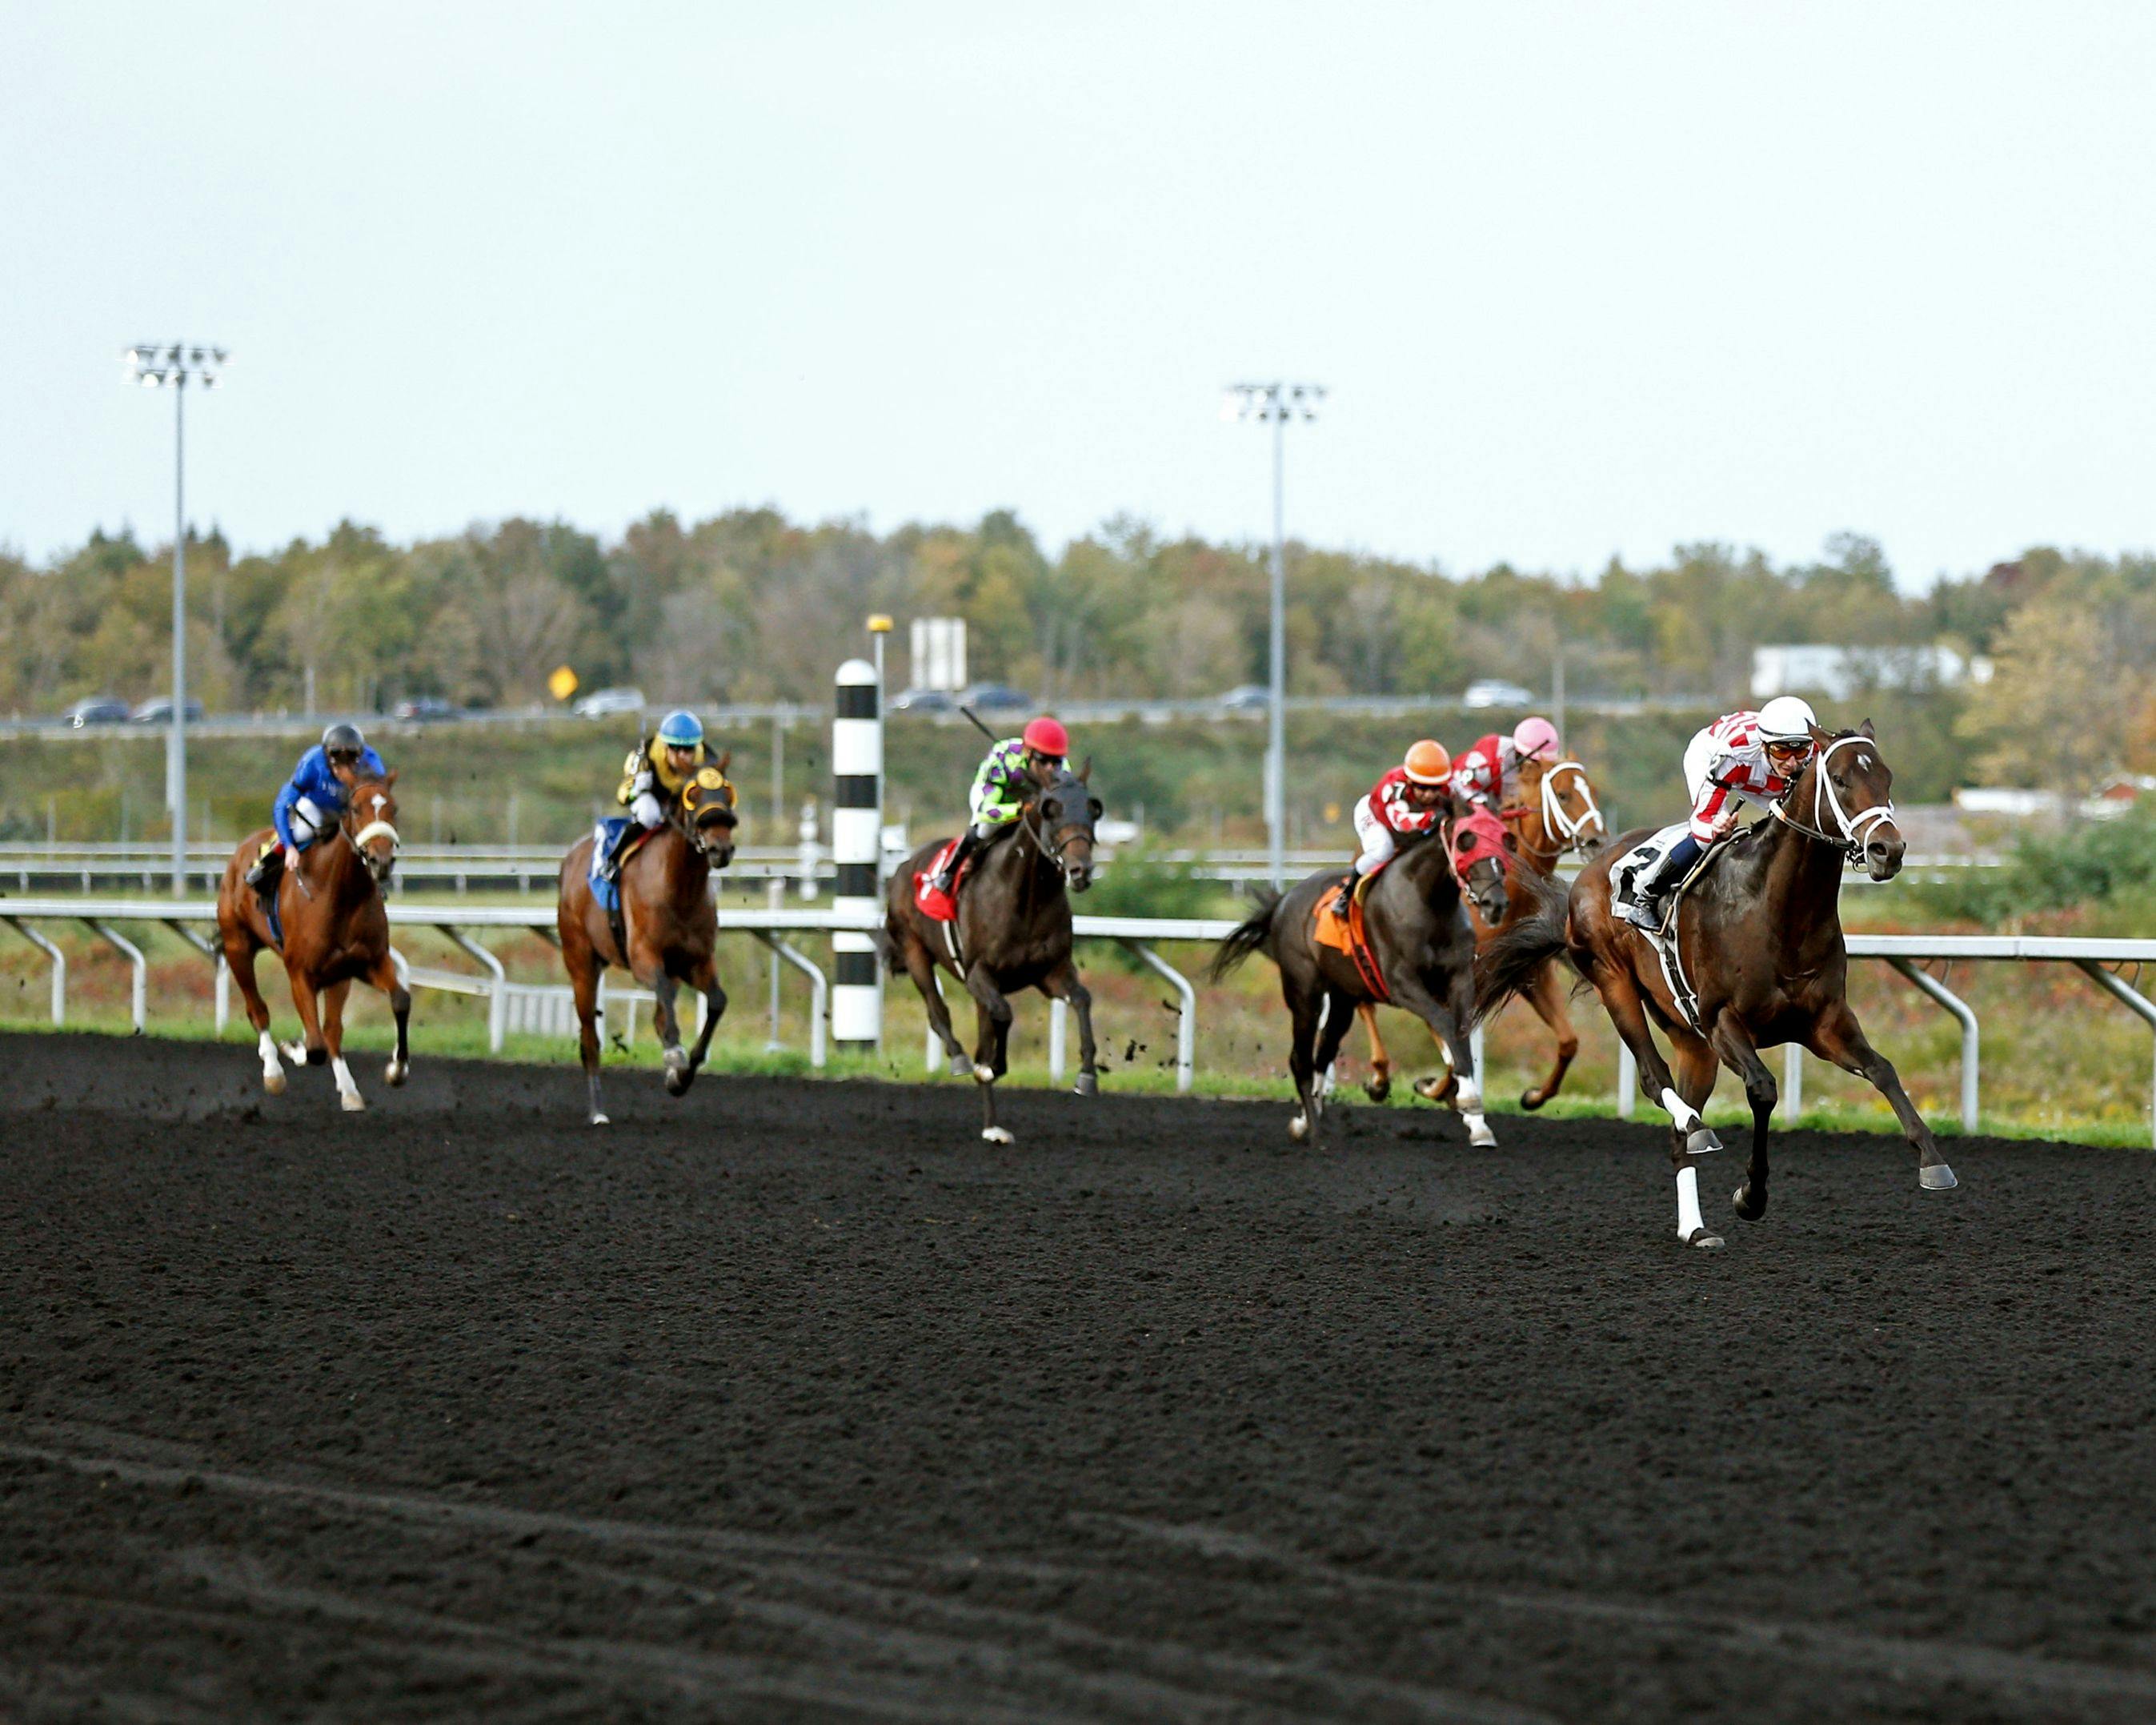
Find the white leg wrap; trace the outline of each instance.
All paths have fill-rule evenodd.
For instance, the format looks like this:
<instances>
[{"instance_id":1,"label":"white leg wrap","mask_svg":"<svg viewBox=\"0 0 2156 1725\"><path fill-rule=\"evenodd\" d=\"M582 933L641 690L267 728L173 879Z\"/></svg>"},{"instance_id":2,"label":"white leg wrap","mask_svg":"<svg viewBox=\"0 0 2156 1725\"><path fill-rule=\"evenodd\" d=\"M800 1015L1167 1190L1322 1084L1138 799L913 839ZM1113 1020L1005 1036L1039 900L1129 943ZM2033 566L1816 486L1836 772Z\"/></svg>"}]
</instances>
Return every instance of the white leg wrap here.
<instances>
[{"instance_id":1,"label":"white leg wrap","mask_svg":"<svg viewBox=\"0 0 2156 1725\"><path fill-rule=\"evenodd\" d=\"M1704 1228L1698 1194L1697 1168L1688 1166L1678 1171L1676 1177L1678 1206L1676 1232L1680 1240L1688 1240Z\"/></svg>"},{"instance_id":2,"label":"white leg wrap","mask_svg":"<svg viewBox=\"0 0 2156 1725\"><path fill-rule=\"evenodd\" d=\"M1660 1095L1662 1104L1672 1117L1678 1128L1688 1133L1702 1124L1702 1117L1683 1101L1673 1087L1665 1087Z\"/></svg>"},{"instance_id":3,"label":"white leg wrap","mask_svg":"<svg viewBox=\"0 0 2156 1725\"><path fill-rule=\"evenodd\" d=\"M281 1072L278 1046L272 1033L265 1029L259 1034L259 1046L265 1078L277 1075Z\"/></svg>"},{"instance_id":4,"label":"white leg wrap","mask_svg":"<svg viewBox=\"0 0 2156 1725\"><path fill-rule=\"evenodd\" d=\"M348 1111L355 1111L364 1107L365 1104L346 1062L340 1056L331 1060L332 1071L343 1107Z\"/></svg>"},{"instance_id":5,"label":"white leg wrap","mask_svg":"<svg viewBox=\"0 0 2156 1725\"><path fill-rule=\"evenodd\" d=\"M1459 1111L1465 1115L1477 1115L1481 1113L1482 1106L1479 1082L1472 1078L1462 1078L1458 1082L1455 1091L1456 1106Z\"/></svg>"}]
</instances>

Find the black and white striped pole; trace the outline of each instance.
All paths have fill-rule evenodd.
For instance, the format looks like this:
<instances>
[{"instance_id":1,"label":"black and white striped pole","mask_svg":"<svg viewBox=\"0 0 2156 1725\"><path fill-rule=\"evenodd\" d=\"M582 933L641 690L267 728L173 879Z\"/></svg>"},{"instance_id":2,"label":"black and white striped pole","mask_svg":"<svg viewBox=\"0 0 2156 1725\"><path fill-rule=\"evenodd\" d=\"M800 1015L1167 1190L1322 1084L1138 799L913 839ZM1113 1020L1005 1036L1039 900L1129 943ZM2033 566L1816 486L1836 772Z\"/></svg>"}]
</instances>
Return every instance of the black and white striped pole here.
<instances>
[{"instance_id":1,"label":"black and white striped pole","mask_svg":"<svg viewBox=\"0 0 2156 1725\"><path fill-rule=\"evenodd\" d=\"M836 873L835 909L871 920L878 910L884 731L877 668L865 659L850 659L838 668L832 747L835 800L832 824L832 851ZM841 931L834 934L835 980L832 998L832 1034L840 1050L873 1051L880 1042L882 994L875 949L869 934Z\"/></svg>"}]
</instances>

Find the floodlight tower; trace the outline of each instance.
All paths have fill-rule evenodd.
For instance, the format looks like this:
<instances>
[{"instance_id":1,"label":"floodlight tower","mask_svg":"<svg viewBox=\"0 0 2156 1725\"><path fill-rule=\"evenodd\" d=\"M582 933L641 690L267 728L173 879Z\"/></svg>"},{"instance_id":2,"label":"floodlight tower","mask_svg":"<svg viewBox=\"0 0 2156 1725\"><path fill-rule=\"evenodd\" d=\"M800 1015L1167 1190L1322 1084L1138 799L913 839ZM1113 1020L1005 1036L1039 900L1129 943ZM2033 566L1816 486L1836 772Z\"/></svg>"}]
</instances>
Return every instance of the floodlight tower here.
<instances>
[{"instance_id":1,"label":"floodlight tower","mask_svg":"<svg viewBox=\"0 0 2156 1725\"><path fill-rule=\"evenodd\" d=\"M187 892L186 845L187 842L185 619L185 531L183 472L183 407L185 388L192 382L206 390L218 387L228 355L223 348L184 343L142 342L126 348L122 356L129 368L128 382L146 388L170 388L175 403L175 528L173 547L173 621L171 721L167 741L167 801L172 814L172 893L176 899Z\"/></svg>"},{"instance_id":2,"label":"floodlight tower","mask_svg":"<svg viewBox=\"0 0 2156 1725\"><path fill-rule=\"evenodd\" d=\"M1231 384L1223 398L1223 418L1268 422L1273 426L1273 536L1270 557L1269 736L1264 791L1270 881L1276 891L1285 890L1285 708L1284 434L1291 419L1313 422L1327 391L1317 384L1272 382Z\"/></svg>"}]
</instances>

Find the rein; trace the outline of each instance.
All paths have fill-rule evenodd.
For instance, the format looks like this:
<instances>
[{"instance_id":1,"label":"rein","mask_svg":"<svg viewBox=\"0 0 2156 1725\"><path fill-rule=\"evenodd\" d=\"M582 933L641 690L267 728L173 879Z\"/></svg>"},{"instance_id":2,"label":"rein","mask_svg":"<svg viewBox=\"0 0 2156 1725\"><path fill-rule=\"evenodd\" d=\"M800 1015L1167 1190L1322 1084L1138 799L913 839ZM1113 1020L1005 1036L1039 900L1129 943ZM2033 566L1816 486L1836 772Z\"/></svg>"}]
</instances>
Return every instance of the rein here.
<instances>
[{"instance_id":1,"label":"rein","mask_svg":"<svg viewBox=\"0 0 2156 1725\"><path fill-rule=\"evenodd\" d=\"M1861 860L1872 833L1880 824L1893 824L1897 818L1892 800L1851 814L1844 809L1826 768L1835 750L1847 746L1871 742L1859 733L1836 738L1816 752L1810 766L1815 786L1812 825L1809 826L1786 811L1784 799L1769 806L1774 817L1808 839L1840 849L1851 864ZM1826 831L1821 809L1830 813L1841 836Z\"/></svg>"}]
</instances>

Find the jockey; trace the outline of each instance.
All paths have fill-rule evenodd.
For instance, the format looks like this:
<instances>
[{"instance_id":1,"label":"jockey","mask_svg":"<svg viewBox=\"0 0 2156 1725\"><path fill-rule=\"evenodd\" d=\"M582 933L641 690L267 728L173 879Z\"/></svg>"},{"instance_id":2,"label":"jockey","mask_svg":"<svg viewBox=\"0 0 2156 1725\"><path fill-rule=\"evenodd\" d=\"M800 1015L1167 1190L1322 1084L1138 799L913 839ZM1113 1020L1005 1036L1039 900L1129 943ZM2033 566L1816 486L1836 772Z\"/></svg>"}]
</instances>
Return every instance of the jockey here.
<instances>
[{"instance_id":1,"label":"jockey","mask_svg":"<svg viewBox=\"0 0 2156 1725\"><path fill-rule=\"evenodd\" d=\"M346 790L363 770L375 778L385 775L385 764L353 724L338 721L326 727L320 743L303 754L287 783L280 790L273 805L273 824L278 842L262 855L244 877L247 884L264 893L275 888L280 871L334 828L344 812Z\"/></svg>"},{"instance_id":2,"label":"jockey","mask_svg":"<svg viewBox=\"0 0 2156 1725\"><path fill-rule=\"evenodd\" d=\"M1429 833L1441 816L1453 776L1452 761L1441 744L1426 738L1411 745L1402 766L1389 770L1353 809L1353 824L1363 848L1348 879L1343 882L1332 907L1337 916L1347 917L1355 886L1389 860L1397 851L1399 838Z\"/></svg>"},{"instance_id":3,"label":"jockey","mask_svg":"<svg viewBox=\"0 0 2156 1725\"><path fill-rule=\"evenodd\" d=\"M1707 846L1734 831L1740 810L1748 802L1779 800L1811 757L1816 720L1813 709L1801 698L1786 695L1772 698L1758 711L1740 711L1723 716L1697 733L1686 749L1682 765L1692 800L1688 832L1635 880L1625 920L1650 932L1659 932L1666 915L1666 896Z\"/></svg>"},{"instance_id":4,"label":"jockey","mask_svg":"<svg viewBox=\"0 0 2156 1725\"><path fill-rule=\"evenodd\" d=\"M630 811L628 822L608 829L613 839L598 867L602 878L612 880L619 870L620 855L631 830L648 831L665 824L696 771L710 761L701 721L685 709L668 712L653 735L629 752L615 800Z\"/></svg>"},{"instance_id":5,"label":"jockey","mask_svg":"<svg viewBox=\"0 0 2156 1725\"><path fill-rule=\"evenodd\" d=\"M1558 731L1549 720L1537 716L1523 719L1509 737L1486 735L1455 761L1454 785L1467 799L1485 809L1498 809L1512 799L1517 789L1518 769L1524 762L1538 759L1547 764L1556 762L1562 752Z\"/></svg>"},{"instance_id":6,"label":"jockey","mask_svg":"<svg viewBox=\"0 0 2156 1725\"><path fill-rule=\"evenodd\" d=\"M1001 829L1019 818L1022 804L1033 789L1047 785L1063 768L1070 747L1066 727L1052 717L1043 716L1029 721L1019 737L996 742L981 763L969 794L971 820L952 853L928 883L932 890L948 895L966 859Z\"/></svg>"}]
</instances>

